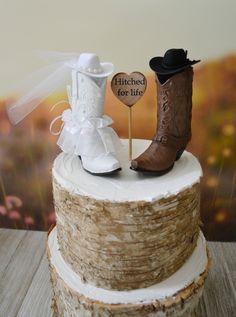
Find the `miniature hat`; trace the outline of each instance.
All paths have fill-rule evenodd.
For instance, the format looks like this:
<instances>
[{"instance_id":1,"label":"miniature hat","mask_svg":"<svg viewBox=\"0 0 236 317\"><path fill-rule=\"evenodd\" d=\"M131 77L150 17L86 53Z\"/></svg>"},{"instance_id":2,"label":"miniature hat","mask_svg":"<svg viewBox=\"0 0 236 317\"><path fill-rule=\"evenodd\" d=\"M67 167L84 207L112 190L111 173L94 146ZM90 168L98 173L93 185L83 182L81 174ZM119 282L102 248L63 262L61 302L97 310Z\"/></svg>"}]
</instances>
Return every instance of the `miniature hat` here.
<instances>
[{"instance_id":1,"label":"miniature hat","mask_svg":"<svg viewBox=\"0 0 236 317\"><path fill-rule=\"evenodd\" d=\"M199 60L194 60L192 61L187 58L187 51L184 51L184 49L176 49L172 48L172 49L167 50L164 56L165 57L155 57L150 60L149 64L151 69L157 73L157 74L164 75L169 74L173 74L185 69L186 68L199 62L201 61Z\"/></svg>"},{"instance_id":2,"label":"miniature hat","mask_svg":"<svg viewBox=\"0 0 236 317\"><path fill-rule=\"evenodd\" d=\"M106 62L100 62L99 58L96 54L92 53L81 53L78 59L77 60L76 64L73 65L78 71L86 75L93 77L108 77L114 71L114 67L112 63Z\"/></svg>"}]
</instances>

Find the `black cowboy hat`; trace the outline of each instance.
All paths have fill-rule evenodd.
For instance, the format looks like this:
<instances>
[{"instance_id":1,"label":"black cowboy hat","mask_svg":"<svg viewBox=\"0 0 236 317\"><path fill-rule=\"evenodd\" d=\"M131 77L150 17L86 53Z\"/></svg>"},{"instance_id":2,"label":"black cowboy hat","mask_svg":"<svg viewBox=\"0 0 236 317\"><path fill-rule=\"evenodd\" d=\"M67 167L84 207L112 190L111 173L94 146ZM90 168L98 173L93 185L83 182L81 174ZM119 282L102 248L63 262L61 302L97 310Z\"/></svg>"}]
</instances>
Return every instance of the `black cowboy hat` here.
<instances>
[{"instance_id":1,"label":"black cowboy hat","mask_svg":"<svg viewBox=\"0 0 236 317\"><path fill-rule=\"evenodd\" d=\"M192 61L187 58L187 51L181 48L182 49L176 49L172 48L172 49L167 50L164 56L165 57L155 57L150 60L149 64L151 69L157 73L158 74L162 75L173 74L185 69L186 68L199 62L201 61L199 60L194 60Z\"/></svg>"}]
</instances>

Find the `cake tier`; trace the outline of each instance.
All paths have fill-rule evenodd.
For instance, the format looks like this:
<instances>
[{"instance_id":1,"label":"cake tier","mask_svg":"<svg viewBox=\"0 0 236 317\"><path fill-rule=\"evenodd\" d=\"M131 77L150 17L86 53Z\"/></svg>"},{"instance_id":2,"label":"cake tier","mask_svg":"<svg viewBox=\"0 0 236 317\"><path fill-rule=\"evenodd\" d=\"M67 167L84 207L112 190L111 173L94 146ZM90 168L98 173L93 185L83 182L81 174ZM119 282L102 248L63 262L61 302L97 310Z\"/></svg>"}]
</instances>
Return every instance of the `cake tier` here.
<instances>
[{"instance_id":1,"label":"cake tier","mask_svg":"<svg viewBox=\"0 0 236 317\"><path fill-rule=\"evenodd\" d=\"M190 317L196 316L196 308L203 289L204 282L208 274L210 261L207 255L205 240L202 233L200 233L195 250L182 267L170 277L162 282L146 288L128 291L118 291L108 290L96 287L82 281L79 275L77 275L65 261L62 256L58 245L56 228L54 228L49 235L48 240L48 257L50 265L51 278L53 287L54 298L54 304L53 306L56 316L71 317L126 317L130 316L141 317L162 317L167 316L180 317Z\"/></svg>"},{"instance_id":2,"label":"cake tier","mask_svg":"<svg viewBox=\"0 0 236 317\"><path fill-rule=\"evenodd\" d=\"M80 160L75 156L60 154L55 161L53 169L53 178L54 196L58 233L58 241L62 255L83 280L100 287L119 290L127 290L150 286L168 277L180 268L193 251L195 247L199 232L199 183L202 171L197 159L191 153L185 152L179 161L175 165L172 171L161 177L140 174L129 169L128 150L128 141L123 141L124 147L120 155L122 170L118 175L102 177L96 177L89 174L82 169ZM133 152L135 157L142 152L150 142L143 140L133 140Z\"/></svg>"}]
</instances>

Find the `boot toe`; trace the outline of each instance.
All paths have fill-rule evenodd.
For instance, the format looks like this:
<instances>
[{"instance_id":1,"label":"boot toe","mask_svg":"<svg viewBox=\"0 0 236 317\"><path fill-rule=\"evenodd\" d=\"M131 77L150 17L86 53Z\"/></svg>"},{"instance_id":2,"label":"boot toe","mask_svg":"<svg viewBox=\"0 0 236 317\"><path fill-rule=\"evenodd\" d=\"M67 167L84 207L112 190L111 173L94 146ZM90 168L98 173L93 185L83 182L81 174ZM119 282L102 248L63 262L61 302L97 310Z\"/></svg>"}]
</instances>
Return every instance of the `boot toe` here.
<instances>
[{"instance_id":1,"label":"boot toe","mask_svg":"<svg viewBox=\"0 0 236 317\"><path fill-rule=\"evenodd\" d=\"M161 145L155 142L153 142L145 152L135 159L131 161L131 169L136 171L145 172L155 173L158 175L162 175L172 169L174 161L175 161L175 151L170 148Z\"/></svg>"},{"instance_id":2,"label":"boot toe","mask_svg":"<svg viewBox=\"0 0 236 317\"><path fill-rule=\"evenodd\" d=\"M138 167L138 161L136 160L132 160L131 163L131 168L130 166L131 169L136 170Z\"/></svg>"},{"instance_id":3,"label":"boot toe","mask_svg":"<svg viewBox=\"0 0 236 317\"><path fill-rule=\"evenodd\" d=\"M121 169L120 163L119 162L114 155L110 154L106 154L108 155L103 155L96 158L82 157L81 156L83 168L91 174L100 175L110 174Z\"/></svg>"},{"instance_id":4,"label":"boot toe","mask_svg":"<svg viewBox=\"0 0 236 317\"><path fill-rule=\"evenodd\" d=\"M142 156L139 157L131 161L131 166L129 167L133 170L139 171L143 171L148 170L148 168L147 163L145 159L142 159Z\"/></svg>"}]
</instances>

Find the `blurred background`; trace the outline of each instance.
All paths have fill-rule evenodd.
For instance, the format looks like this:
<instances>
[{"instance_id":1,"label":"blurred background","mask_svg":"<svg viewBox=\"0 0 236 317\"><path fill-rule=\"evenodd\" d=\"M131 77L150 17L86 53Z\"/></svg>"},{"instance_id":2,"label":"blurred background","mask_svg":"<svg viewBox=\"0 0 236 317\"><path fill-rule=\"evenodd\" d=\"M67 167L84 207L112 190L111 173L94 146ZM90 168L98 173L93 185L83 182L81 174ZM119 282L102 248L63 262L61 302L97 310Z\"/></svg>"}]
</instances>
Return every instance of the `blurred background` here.
<instances>
[{"instance_id":1,"label":"blurred background","mask_svg":"<svg viewBox=\"0 0 236 317\"><path fill-rule=\"evenodd\" d=\"M0 36L1 40L0 79L0 227L46 230L55 220L52 197L51 178L51 168L54 159L59 152L56 142L57 138L49 133L50 122L63 111L63 106L50 113L51 106L56 102L66 98L64 90L59 91L48 99L16 127L10 124L5 111L5 105L8 100L16 98L14 84L32 72L44 66L45 62L35 55L34 50L53 50L67 52L96 52L103 61L113 61L116 72L142 71L147 77L148 87L144 97L133 107L133 137L151 139L155 133L156 121L156 91L154 75L149 68L148 63L151 57L163 55L167 49L174 47L187 49L189 59L202 59L194 69L193 122L192 120L193 138L187 149L199 158L203 168L201 211L204 232L208 240L236 241L236 58L236 43L235 39L236 19L236 0L200 0L196 1L182 0L142 0L118 1L102 0L95 2L91 0L47 1L14 0L8 2L0 0ZM115 120L114 127L121 138L127 137L127 109L113 95L108 81L105 112Z\"/></svg>"}]
</instances>

